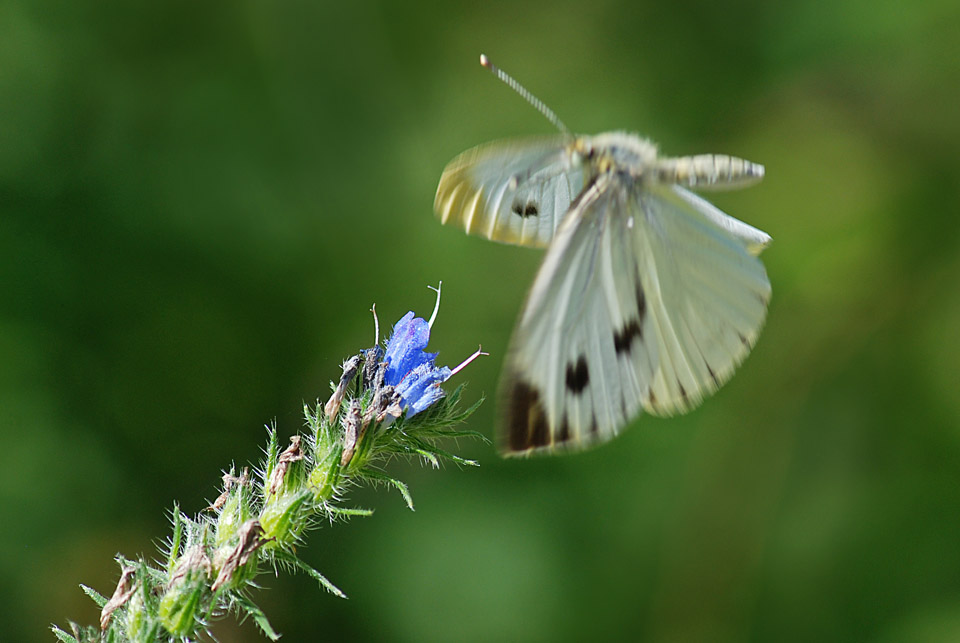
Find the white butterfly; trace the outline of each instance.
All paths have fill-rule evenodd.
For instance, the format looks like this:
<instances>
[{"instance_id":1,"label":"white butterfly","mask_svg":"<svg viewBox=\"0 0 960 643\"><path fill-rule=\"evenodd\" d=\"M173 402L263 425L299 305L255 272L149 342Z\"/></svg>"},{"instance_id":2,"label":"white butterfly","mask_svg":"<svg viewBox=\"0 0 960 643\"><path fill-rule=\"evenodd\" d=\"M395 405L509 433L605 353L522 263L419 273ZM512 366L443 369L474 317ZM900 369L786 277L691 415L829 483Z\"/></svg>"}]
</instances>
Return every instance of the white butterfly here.
<instances>
[{"instance_id":1,"label":"white butterfly","mask_svg":"<svg viewBox=\"0 0 960 643\"><path fill-rule=\"evenodd\" d=\"M612 438L642 410L659 416L689 411L728 380L755 343L764 321L772 289L758 254L772 239L765 233L731 217L685 188L738 188L761 180L764 166L727 155L660 158L653 143L634 134L616 132L590 136L573 136L547 107L481 55L481 62L525 97L565 133L551 138L493 143L467 151L453 160L442 173L434 205L440 220L497 241L549 248L520 316L501 381L503 412L502 449L509 454L581 448Z\"/></svg>"}]
</instances>

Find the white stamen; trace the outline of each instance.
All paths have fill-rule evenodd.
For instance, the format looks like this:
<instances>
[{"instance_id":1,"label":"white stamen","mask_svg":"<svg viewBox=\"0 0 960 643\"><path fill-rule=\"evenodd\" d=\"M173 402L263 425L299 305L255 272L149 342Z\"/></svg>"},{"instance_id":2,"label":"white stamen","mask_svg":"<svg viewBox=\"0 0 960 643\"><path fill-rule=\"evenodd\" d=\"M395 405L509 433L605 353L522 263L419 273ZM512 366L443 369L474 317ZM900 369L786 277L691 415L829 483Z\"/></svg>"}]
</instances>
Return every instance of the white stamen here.
<instances>
[{"instance_id":1,"label":"white stamen","mask_svg":"<svg viewBox=\"0 0 960 643\"><path fill-rule=\"evenodd\" d=\"M375 302L370 310L373 315L375 326L375 336L374 347L378 346L379 342L379 323L375 308Z\"/></svg>"},{"instance_id":2,"label":"white stamen","mask_svg":"<svg viewBox=\"0 0 960 643\"><path fill-rule=\"evenodd\" d=\"M428 322L428 326L431 330L437 316L439 308L442 284L442 281L440 281L437 288L431 286L427 286L432 290L434 290L437 294L435 305L432 315Z\"/></svg>"},{"instance_id":3,"label":"white stamen","mask_svg":"<svg viewBox=\"0 0 960 643\"><path fill-rule=\"evenodd\" d=\"M490 355L488 353L482 352L482 346L480 346L477 351L470 356L460 364L451 371L450 378L464 368L478 357L482 355L486 356Z\"/></svg>"}]
</instances>

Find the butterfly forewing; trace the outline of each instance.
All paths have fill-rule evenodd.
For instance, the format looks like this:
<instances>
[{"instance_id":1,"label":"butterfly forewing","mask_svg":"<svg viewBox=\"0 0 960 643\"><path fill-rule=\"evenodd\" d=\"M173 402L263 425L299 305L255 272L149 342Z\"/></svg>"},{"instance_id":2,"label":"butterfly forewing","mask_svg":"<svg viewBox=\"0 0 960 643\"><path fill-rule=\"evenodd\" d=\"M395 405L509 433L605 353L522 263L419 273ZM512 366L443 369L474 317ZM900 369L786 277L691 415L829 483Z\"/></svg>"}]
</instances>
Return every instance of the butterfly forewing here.
<instances>
[{"instance_id":1,"label":"butterfly forewing","mask_svg":"<svg viewBox=\"0 0 960 643\"><path fill-rule=\"evenodd\" d=\"M583 169L567 138L562 136L530 140L492 143L468 150L450 162L444 171L437 190L434 208L443 223L459 225L468 232L506 243L538 247L546 246L553 237L570 204L583 189L584 179Z\"/></svg>"},{"instance_id":2,"label":"butterfly forewing","mask_svg":"<svg viewBox=\"0 0 960 643\"><path fill-rule=\"evenodd\" d=\"M613 437L642 409L662 416L689 410L726 381L754 343L765 316L771 289L762 265L748 248L766 235L735 220L675 186L650 185L616 172L600 175L573 204L538 273L513 338L502 388L505 412L504 450L510 453L584 447Z\"/></svg>"},{"instance_id":3,"label":"butterfly forewing","mask_svg":"<svg viewBox=\"0 0 960 643\"><path fill-rule=\"evenodd\" d=\"M501 383L505 426L502 449L512 453L559 448L581 448L610 438L641 408L646 384L652 379L655 350L652 357L640 341L647 323L644 294L637 278L637 264L625 214L625 198L614 175L604 175L588 186L573 206L551 247L536 278L512 340L505 375Z\"/></svg>"}]
</instances>

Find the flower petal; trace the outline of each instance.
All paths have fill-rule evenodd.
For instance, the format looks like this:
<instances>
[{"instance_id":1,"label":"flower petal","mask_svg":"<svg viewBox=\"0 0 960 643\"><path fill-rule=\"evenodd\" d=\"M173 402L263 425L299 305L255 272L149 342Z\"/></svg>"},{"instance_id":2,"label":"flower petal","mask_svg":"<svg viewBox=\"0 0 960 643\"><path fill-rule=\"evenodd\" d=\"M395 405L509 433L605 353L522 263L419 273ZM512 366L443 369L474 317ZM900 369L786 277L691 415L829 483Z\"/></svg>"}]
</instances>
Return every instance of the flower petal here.
<instances>
[{"instance_id":1,"label":"flower petal","mask_svg":"<svg viewBox=\"0 0 960 643\"><path fill-rule=\"evenodd\" d=\"M431 363L437 354L423 352L429 342L430 330L428 323L424 319L416 317L411 310L398 321L388 342L384 359L387 364L384 381L388 385L396 386L405 375L421 365Z\"/></svg>"},{"instance_id":2,"label":"flower petal","mask_svg":"<svg viewBox=\"0 0 960 643\"><path fill-rule=\"evenodd\" d=\"M397 393L401 396L402 402L408 409L407 416L410 417L426 409L445 394L439 385L450 377L452 371L447 367L436 367L431 364L425 363L419 365L412 371L406 374L396 388Z\"/></svg>"}]
</instances>

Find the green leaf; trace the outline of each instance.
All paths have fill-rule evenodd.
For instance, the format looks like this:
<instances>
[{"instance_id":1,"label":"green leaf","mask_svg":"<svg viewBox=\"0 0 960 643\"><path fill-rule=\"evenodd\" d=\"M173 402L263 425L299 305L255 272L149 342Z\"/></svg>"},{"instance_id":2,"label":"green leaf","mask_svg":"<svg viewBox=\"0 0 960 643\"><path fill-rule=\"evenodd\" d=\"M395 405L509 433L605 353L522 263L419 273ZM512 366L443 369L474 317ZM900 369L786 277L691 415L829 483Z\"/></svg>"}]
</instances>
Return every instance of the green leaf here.
<instances>
[{"instance_id":1,"label":"green leaf","mask_svg":"<svg viewBox=\"0 0 960 643\"><path fill-rule=\"evenodd\" d=\"M485 435L479 432L471 430L451 430L447 428L441 428L425 427L417 430L416 433L421 436L440 438L465 438L478 439L489 444L490 440Z\"/></svg>"},{"instance_id":2,"label":"green leaf","mask_svg":"<svg viewBox=\"0 0 960 643\"><path fill-rule=\"evenodd\" d=\"M239 609L243 611L246 615L251 617L266 637L273 641L278 641L281 635L274 630L262 610L249 598L241 594L235 594L234 598Z\"/></svg>"},{"instance_id":3,"label":"green leaf","mask_svg":"<svg viewBox=\"0 0 960 643\"><path fill-rule=\"evenodd\" d=\"M305 572L310 576L319 582L322 587L331 593L341 598L347 599L346 594L339 589L330 581L316 570L309 566L293 554L289 554L286 552L277 552L277 558Z\"/></svg>"},{"instance_id":4,"label":"green leaf","mask_svg":"<svg viewBox=\"0 0 960 643\"><path fill-rule=\"evenodd\" d=\"M57 638L61 641L65 643L78 643L77 639L73 636L64 631L56 626L51 626L51 630Z\"/></svg>"},{"instance_id":5,"label":"green leaf","mask_svg":"<svg viewBox=\"0 0 960 643\"><path fill-rule=\"evenodd\" d=\"M278 461L279 453L278 433L274 426L267 426L268 436L268 444L265 452L266 458L263 469L263 476L262 483L265 488L269 488L271 478Z\"/></svg>"},{"instance_id":6,"label":"green leaf","mask_svg":"<svg viewBox=\"0 0 960 643\"><path fill-rule=\"evenodd\" d=\"M172 519L173 521L173 535L170 544L170 549L167 564L167 573L172 574L179 556L183 531L183 517L178 504L174 502Z\"/></svg>"},{"instance_id":7,"label":"green leaf","mask_svg":"<svg viewBox=\"0 0 960 643\"><path fill-rule=\"evenodd\" d=\"M80 584L81 589L102 609L105 606L109 599L108 599L92 588L82 584Z\"/></svg>"},{"instance_id":8,"label":"green leaf","mask_svg":"<svg viewBox=\"0 0 960 643\"><path fill-rule=\"evenodd\" d=\"M343 516L348 517L357 516L368 517L373 515L374 511L369 509L357 508L347 508L332 506L328 506L327 509L330 513L336 516Z\"/></svg>"},{"instance_id":9,"label":"green leaf","mask_svg":"<svg viewBox=\"0 0 960 643\"><path fill-rule=\"evenodd\" d=\"M361 473L363 477L386 483L395 487L399 490L405 501L409 509L413 511L414 507L412 497L406 484L398 480L380 472L372 469L367 469Z\"/></svg>"},{"instance_id":10,"label":"green leaf","mask_svg":"<svg viewBox=\"0 0 960 643\"><path fill-rule=\"evenodd\" d=\"M472 466L479 466L476 461L466 459L444 450L414 436L407 436L412 445L411 452L428 458L434 467L439 467L438 456L460 464Z\"/></svg>"}]
</instances>

